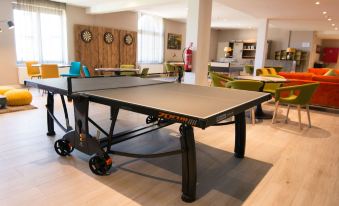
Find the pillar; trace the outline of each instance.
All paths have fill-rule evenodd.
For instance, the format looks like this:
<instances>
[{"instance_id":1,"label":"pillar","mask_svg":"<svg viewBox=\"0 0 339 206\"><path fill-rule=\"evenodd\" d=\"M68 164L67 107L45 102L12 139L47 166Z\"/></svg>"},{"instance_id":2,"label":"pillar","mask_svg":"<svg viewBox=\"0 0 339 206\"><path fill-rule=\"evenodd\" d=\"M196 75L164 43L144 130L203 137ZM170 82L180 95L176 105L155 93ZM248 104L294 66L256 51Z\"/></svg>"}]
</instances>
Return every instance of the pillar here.
<instances>
[{"instance_id":1,"label":"pillar","mask_svg":"<svg viewBox=\"0 0 339 206\"><path fill-rule=\"evenodd\" d=\"M186 27L186 46L188 46L192 41L193 45L192 74L186 73L185 76L185 82L189 82L194 84L207 86L208 81L207 80L210 43L211 22L212 6L212 0L188 0L188 13Z\"/></svg>"},{"instance_id":2,"label":"pillar","mask_svg":"<svg viewBox=\"0 0 339 206\"><path fill-rule=\"evenodd\" d=\"M269 23L268 19L260 19L259 22L257 29L257 38L256 47L255 64L254 66L255 70L253 74L255 77L256 73L256 69L262 68L265 66L265 62L267 55L267 42L268 24Z\"/></svg>"}]
</instances>

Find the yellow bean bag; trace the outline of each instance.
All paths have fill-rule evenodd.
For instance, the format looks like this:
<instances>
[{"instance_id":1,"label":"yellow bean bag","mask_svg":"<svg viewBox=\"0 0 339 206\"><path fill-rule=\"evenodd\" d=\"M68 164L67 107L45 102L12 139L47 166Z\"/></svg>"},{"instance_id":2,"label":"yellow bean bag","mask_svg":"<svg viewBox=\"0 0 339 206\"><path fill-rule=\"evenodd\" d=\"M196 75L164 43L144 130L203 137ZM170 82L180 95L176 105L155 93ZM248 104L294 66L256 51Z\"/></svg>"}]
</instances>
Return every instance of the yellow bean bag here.
<instances>
[{"instance_id":1,"label":"yellow bean bag","mask_svg":"<svg viewBox=\"0 0 339 206\"><path fill-rule=\"evenodd\" d=\"M0 95L5 95L3 94L10 90L15 89L13 87L5 86L0 86Z\"/></svg>"},{"instance_id":2,"label":"yellow bean bag","mask_svg":"<svg viewBox=\"0 0 339 206\"><path fill-rule=\"evenodd\" d=\"M8 91L3 95L6 96L7 101L7 105L10 106L18 106L29 105L32 101L32 95L29 91L22 89L13 89Z\"/></svg>"}]
</instances>

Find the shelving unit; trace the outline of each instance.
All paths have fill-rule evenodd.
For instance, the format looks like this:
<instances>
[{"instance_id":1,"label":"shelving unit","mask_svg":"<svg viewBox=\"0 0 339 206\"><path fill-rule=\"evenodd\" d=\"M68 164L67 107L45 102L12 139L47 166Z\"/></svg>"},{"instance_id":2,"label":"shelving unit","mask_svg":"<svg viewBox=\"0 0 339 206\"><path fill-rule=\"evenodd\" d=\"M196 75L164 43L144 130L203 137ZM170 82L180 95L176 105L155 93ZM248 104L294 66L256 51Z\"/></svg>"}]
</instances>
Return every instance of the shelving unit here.
<instances>
[{"instance_id":1,"label":"shelving unit","mask_svg":"<svg viewBox=\"0 0 339 206\"><path fill-rule=\"evenodd\" d=\"M245 42L243 43L242 58L247 59L254 59L255 57L256 47L256 43L254 42Z\"/></svg>"},{"instance_id":2,"label":"shelving unit","mask_svg":"<svg viewBox=\"0 0 339 206\"><path fill-rule=\"evenodd\" d=\"M288 60L295 61L296 63L296 71L301 70L302 70L305 65L305 64L307 60L308 52L307 52L300 50L295 50L292 52L287 52L286 50L282 50L280 51L276 51L275 54L275 60Z\"/></svg>"}]
</instances>

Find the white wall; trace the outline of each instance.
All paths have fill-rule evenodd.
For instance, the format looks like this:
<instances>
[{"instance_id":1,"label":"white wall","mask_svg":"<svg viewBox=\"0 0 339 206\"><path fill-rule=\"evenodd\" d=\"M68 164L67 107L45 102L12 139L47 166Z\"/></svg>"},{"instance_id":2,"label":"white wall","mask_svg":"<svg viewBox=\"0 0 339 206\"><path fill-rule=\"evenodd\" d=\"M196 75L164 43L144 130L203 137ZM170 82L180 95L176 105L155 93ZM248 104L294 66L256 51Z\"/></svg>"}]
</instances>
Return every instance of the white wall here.
<instances>
[{"instance_id":1,"label":"white wall","mask_svg":"<svg viewBox=\"0 0 339 206\"><path fill-rule=\"evenodd\" d=\"M173 21L166 19L164 21L164 33L165 37L164 48L164 61L182 61L182 55L183 49L187 46L185 45L186 39L186 24L184 23ZM180 50L168 49L167 50L168 33L180 34L182 35L182 39L181 48Z\"/></svg>"},{"instance_id":2,"label":"white wall","mask_svg":"<svg viewBox=\"0 0 339 206\"><path fill-rule=\"evenodd\" d=\"M283 50L287 48L288 48L288 43L289 35L290 31L283 29L273 28L269 28L268 31L268 40L271 40L271 44L270 53L269 55L270 59L274 59L275 55L275 51Z\"/></svg>"},{"instance_id":3,"label":"white wall","mask_svg":"<svg viewBox=\"0 0 339 206\"><path fill-rule=\"evenodd\" d=\"M218 42L234 41L238 40L243 41L256 41L257 35L257 30L255 29L228 29L226 30L219 30L218 33Z\"/></svg>"},{"instance_id":4,"label":"white wall","mask_svg":"<svg viewBox=\"0 0 339 206\"><path fill-rule=\"evenodd\" d=\"M218 30L214 29L211 29L210 40L210 53L209 60L212 61L216 61L217 59L218 42Z\"/></svg>"},{"instance_id":5,"label":"white wall","mask_svg":"<svg viewBox=\"0 0 339 206\"><path fill-rule=\"evenodd\" d=\"M18 81L17 69L16 64L16 54L15 49L14 30L8 30L6 22L0 24L3 31L0 35L0 85L11 84L16 84ZM11 2L13 0L0 0L0 20L13 20L13 15Z\"/></svg>"}]
</instances>

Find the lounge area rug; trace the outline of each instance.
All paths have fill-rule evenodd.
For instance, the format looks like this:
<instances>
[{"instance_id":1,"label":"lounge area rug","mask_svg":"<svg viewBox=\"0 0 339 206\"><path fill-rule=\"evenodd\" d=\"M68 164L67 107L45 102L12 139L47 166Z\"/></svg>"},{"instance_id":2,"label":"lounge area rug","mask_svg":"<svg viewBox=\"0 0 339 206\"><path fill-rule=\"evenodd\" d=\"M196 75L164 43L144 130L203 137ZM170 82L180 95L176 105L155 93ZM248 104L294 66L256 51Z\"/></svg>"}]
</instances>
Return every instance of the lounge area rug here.
<instances>
[{"instance_id":1,"label":"lounge area rug","mask_svg":"<svg viewBox=\"0 0 339 206\"><path fill-rule=\"evenodd\" d=\"M36 109L38 108L32 105L26 105L24 106L8 106L5 108L4 109L0 109L0 114L8 113L13 112L23 111L28 110Z\"/></svg>"}]
</instances>

